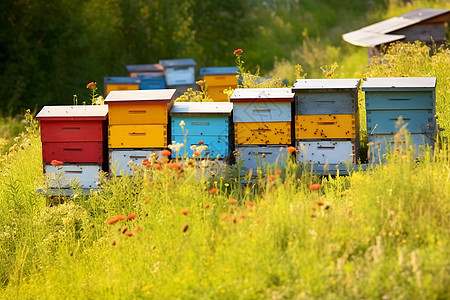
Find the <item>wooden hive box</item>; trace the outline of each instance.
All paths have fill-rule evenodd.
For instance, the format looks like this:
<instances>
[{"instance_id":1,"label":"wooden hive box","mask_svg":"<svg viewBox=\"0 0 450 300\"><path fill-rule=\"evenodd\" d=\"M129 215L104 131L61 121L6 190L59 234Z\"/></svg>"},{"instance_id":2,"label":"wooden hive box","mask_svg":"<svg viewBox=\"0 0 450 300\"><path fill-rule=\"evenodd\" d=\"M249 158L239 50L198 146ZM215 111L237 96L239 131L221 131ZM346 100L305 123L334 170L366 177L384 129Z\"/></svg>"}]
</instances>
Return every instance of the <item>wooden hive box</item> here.
<instances>
[{"instance_id":1,"label":"wooden hive box","mask_svg":"<svg viewBox=\"0 0 450 300\"><path fill-rule=\"evenodd\" d=\"M138 78L140 79L140 83L139 88L141 90L165 89L166 87L165 79L163 74L160 74L157 73L153 74L138 74Z\"/></svg>"},{"instance_id":2,"label":"wooden hive box","mask_svg":"<svg viewBox=\"0 0 450 300\"><path fill-rule=\"evenodd\" d=\"M237 78L239 69L236 67L211 67L207 68L200 68L200 74L206 82L206 90L209 95L214 101L219 102L227 102L228 100L227 95L223 93L224 89L232 88L236 88L238 84L238 80Z\"/></svg>"},{"instance_id":3,"label":"wooden hive box","mask_svg":"<svg viewBox=\"0 0 450 300\"><path fill-rule=\"evenodd\" d=\"M235 132L235 141L236 145L286 145L291 143L292 139L291 122L292 118L291 113L291 104L294 99L294 95L289 88L257 88L253 89L236 89L231 97L230 101L234 103L233 112L233 117Z\"/></svg>"},{"instance_id":4,"label":"wooden hive box","mask_svg":"<svg viewBox=\"0 0 450 300\"><path fill-rule=\"evenodd\" d=\"M40 121L41 130L42 152L44 165L43 170L49 180L49 186L52 188L67 187L71 180L78 182L84 188L97 188L98 174L100 170L106 170L107 142L107 119L108 109L107 105L97 105L83 106L44 106L35 118ZM56 167L50 164L54 160L62 161L64 165Z\"/></svg>"},{"instance_id":5,"label":"wooden hive box","mask_svg":"<svg viewBox=\"0 0 450 300\"><path fill-rule=\"evenodd\" d=\"M382 158L384 154L393 149L395 136L401 125L406 125L406 130L411 133L410 137L415 148L426 145L433 146L436 133L435 104L435 97L436 77L392 77L390 78L366 78L363 82L362 89L365 93L366 116L367 122L367 129L369 136L369 144L377 155L372 155L372 161L378 162ZM400 121L404 121L400 125ZM380 152L378 156L378 149Z\"/></svg>"},{"instance_id":6,"label":"wooden hive box","mask_svg":"<svg viewBox=\"0 0 450 300\"><path fill-rule=\"evenodd\" d=\"M198 146L201 140L208 148L202 155L202 157L218 158L227 160L230 154L232 141L229 140L233 137L230 133L232 129L230 125L230 120L233 107L233 103L221 102L177 102L170 111L171 121L171 133L172 141L179 143L184 143L185 147L181 148L180 155L182 156L186 153L190 158L194 152L190 147L195 145ZM183 121L185 124L183 129L179 124Z\"/></svg>"},{"instance_id":7,"label":"wooden hive box","mask_svg":"<svg viewBox=\"0 0 450 300\"><path fill-rule=\"evenodd\" d=\"M139 90L140 83L140 79L136 77L104 77L104 94L106 98L111 91L133 90Z\"/></svg>"},{"instance_id":8,"label":"wooden hive box","mask_svg":"<svg viewBox=\"0 0 450 300\"><path fill-rule=\"evenodd\" d=\"M195 84L195 70L196 62L191 58L187 59L178 59L160 60L159 62L163 67L167 86L171 87L181 85L190 85Z\"/></svg>"},{"instance_id":9,"label":"wooden hive box","mask_svg":"<svg viewBox=\"0 0 450 300\"><path fill-rule=\"evenodd\" d=\"M167 136L168 114L174 103L175 89L167 89L163 90L117 91L112 91L104 101L109 107L109 139L108 143L110 148L161 148L167 146Z\"/></svg>"},{"instance_id":10,"label":"wooden hive box","mask_svg":"<svg viewBox=\"0 0 450 300\"><path fill-rule=\"evenodd\" d=\"M153 148L149 149L109 149L109 170L112 175L133 175L133 168L132 164L137 165L141 165L145 159L149 159L151 155L156 154L161 159L161 152L165 149L161 148Z\"/></svg>"},{"instance_id":11,"label":"wooden hive box","mask_svg":"<svg viewBox=\"0 0 450 300\"><path fill-rule=\"evenodd\" d=\"M234 150L238 153L238 157L236 159L242 160L242 167L244 167L248 170L252 169L255 170L259 167L259 168L264 169L266 164L274 164L276 163L281 166L285 164L287 153L286 146L282 146L278 145L277 146L271 145L266 146L262 145L257 145L251 146L245 145L247 146L236 146Z\"/></svg>"},{"instance_id":12,"label":"wooden hive box","mask_svg":"<svg viewBox=\"0 0 450 300\"><path fill-rule=\"evenodd\" d=\"M144 75L164 75L164 69L162 65L160 64L137 64L133 65L127 65L125 66L127 73L128 77L137 77L139 74Z\"/></svg>"}]
</instances>

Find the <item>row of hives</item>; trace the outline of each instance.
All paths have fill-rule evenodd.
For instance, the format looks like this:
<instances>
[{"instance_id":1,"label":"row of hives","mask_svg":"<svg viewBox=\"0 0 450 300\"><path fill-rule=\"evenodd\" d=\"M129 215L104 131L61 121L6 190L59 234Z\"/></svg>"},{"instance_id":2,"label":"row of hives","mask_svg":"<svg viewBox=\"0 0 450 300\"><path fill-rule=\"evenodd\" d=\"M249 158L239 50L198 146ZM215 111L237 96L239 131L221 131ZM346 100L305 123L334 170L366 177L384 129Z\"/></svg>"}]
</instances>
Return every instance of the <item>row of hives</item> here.
<instances>
[{"instance_id":1,"label":"row of hives","mask_svg":"<svg viewBox=\"0 0 450 300\"><path fill-rule=\"evenodd\" d=\"M113 91L106 97L104 106L45 106L37 117L41 124L44 168L46 173L57 173L65 170L66 176L81 177L85 173L91 176L102 169L107 171L113 168L130 172L128 161L139 163L155 152L159 153L172 144L185 144L179 150L179 155L191 157L200 145L207 146L207 150L201 153L202 157L217 158L226 163L234 151L238 151L246 169L258 167L256 163L282 161L287 147L293 145L297 150L297 161L312 164L315 171L333 173L346 170L348 164L358 163L359 153L360 112L358 108L358 91L361 84L360 79L301 79L296 82L293 88L235 89L230 102L174 102L175 89L123 91ZM435 133L435 91L436 79L432 77L420 78L368 78L363 81L362 89L365 93L365 105L367 126L373 161L378 162L394 141L399 119L405 120L413 143L416 147L427 144L432 146ZM84 180L83 185L95 188L95 181L92 177L91 181ZM64 161L63 165L58 168L50 164L52 160Z\"/></svg>"}]
</instances>

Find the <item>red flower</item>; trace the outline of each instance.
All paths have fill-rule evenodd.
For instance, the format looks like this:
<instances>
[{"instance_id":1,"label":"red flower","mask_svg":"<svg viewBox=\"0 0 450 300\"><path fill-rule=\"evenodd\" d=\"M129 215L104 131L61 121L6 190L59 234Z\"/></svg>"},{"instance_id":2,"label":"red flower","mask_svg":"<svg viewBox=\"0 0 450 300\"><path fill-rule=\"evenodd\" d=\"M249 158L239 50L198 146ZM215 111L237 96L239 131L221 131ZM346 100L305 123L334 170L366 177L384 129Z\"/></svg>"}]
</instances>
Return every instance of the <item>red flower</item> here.
<instances>
[{"instance_id":1,"label":"red flower","mask_svg":"<svg viewBox=\"0 0 450 300\"><path fill-rule=\"evenodd\" d=\"M107 224L110 225L111 225L119 221L120 219L116 216L107 221Z\"/></svg>"},{"instance_id":2,"label":"red flower","mask_svg":"<svg viewBox=\"0 0 450 300\"><path fill-rule=\"evenodd\" d=\"M276 175L272 175L274 174L268 176L268 180L270 180L271 181L276 179Z\"/></svg>"},{"instance_id":3,"label":"red flower","mask_svg":"<svg viewBox=\"0 0 450 300\"><path fill-rule=\"evenodd\" d=\"M172 164L168 164L167 167L167 168L172 169L181 169L182 167L181 163L170 163Z\"/></svg>"},{"instance_id":4,"label":"red flower","mask_svg":"<svg viewBox=\"0 0 450 300\"><path fill-rule=\"evenodd\" d=\"M197 83L196 84L201 86L201 85L205 84L205 80L200 80L195 82Z\"/></svg>"},{"instance_id":5,"label":"red flower","mask_svg":"<svg viewBox=\"0 0 450 300\"><path fill-rule=\"evenodd\" d=\"M168 150L163 150L161 153L162 156L170 156L171 154L172 153Z\"/></svg>"},{"instance_id":6,"label":"red flower","mask_svg":"<svg viewBox=\"0 0 450 300\"><path fill-rule=\"evenodd\" d=\"M255 206L255 202L251 201L249 201L245 204L250 207L251 207Z\"/></svg>"},{"instance_id":7,"label":"red flower","mask_svg":"<svg viewBox=\"0 0 450 300\"><path fill-rule=\"evenodd\" d=\"M136 218L136 215L135 214L131 214L126 217L127 220L131 220Z\"/></svg>"},{"instance_id":8,"label":"red flower","mask_svg":"<svg viewBox=\"0 0 450 300\"><path fill-rule=\"evenodd\" d=\"M237 199L229 199L228 202L230 204L237 204L238 200L237 202Z\"/></svg>"},{"instance_id":9,"label":"red flower","mask_svg":"<svg viewBox=\"0 0 450 300\"><path fill-rule=\"evenodd\" d=\"M212 188L209 190L209 194L215 194L217 192L217 188Z\"/></svg>"},{"instance_id":10,"label":"red flower","mask_svg":"<svg viewBox=\"0 0 450 300\"><path fill-rule=\"evenodd\" d=\"M133 236L133 232L129 231L125 231L127 232L123 233L123 235L130 237Z\"/></svg>"},{"instance_id":11,"label":"red flower","mask_svg":"<svg viewBox=\"0 0 450 300\"><path fill-rule=\"evenodd\" d=\"M148 159L144 159L141 164L143 165L147 165L149 162L149 160Z\"/></svg>"},{"instance_id":12,"label":"red flower","mask_svg":"<svg viewBox=\"0 0 450 300\"><path fill-rule=\"evenodd\" d=\"M193 154L195 156L199 156L199 154L196 150Z\"/></svg>"},{"instance_id":13,"label":"red flower","mask_svg":"<svg viewBox=\"0 0 450 300\"><path fill-rule=\"evenodd\" d=\"M310 192L311 191L315 190L319 190L321 188L321 184L319 183L315 184L311 184L309 187Z\"/></svg>"},{"instance_id":14,"label":"red flower","mask_svg":"<svg viewBox=\"0 0 450 300\"><path fill-rule=\"evenodd\" d=\"M279 169L275 171L275 174L280 174L283 172L281 171L283 170Z\"/></svg>"},{"instance_id":15,"label":"red flower","mask_svg":"<svg viewBox=\"0 0 450 300\"><path fill-rule=\"evenodd\" d=\"M54 166L59 166L63 165L63 162L61 161L56 160L52 160L50 164Z\"/></svg>"},{"instance_id":16,"label":"red flower","mask_svg":"<svg viewBox=\"0 0 450 300\"><path fill-rule=\"evenodd\" d=\"M154 164L154 168L158 170L162 170L162 166L159 164Z\"/></svg>"},{"instance_id":17,"label":"red flower","mask_svg":"<svg viewBox=\"0 0 450 300\"><path fill-rule=\"evenodd\" d=\"M235 55L239 55L239 54L243 53L243 50L239 48L239 49L234 50L233 54Z\"/></svg>"},{"instance_id":18,"label":"red flower","mask_svg":"<svg viewBox=\"0 0 450 300\"><path fill-rule=\"evenodd\" d=\"M204 208L209 208L210 207L210 203L206 203L204 206Z\"/></svg>"},{"instance_id":19,"label":"red flower","mask_svg":"<svg viewBox=\"0 0 450 300\"><path fill-rule=\"evenodd\" d=\"M200 145L203 145L204 143L205 142L201 140L197 143Z\"/></svg>"},{"instance_id":20,"label":"red flower","mask_svg":"<svg viewBox=\"0 0 450 300\"><path fill-rule=\"evenodd\" d=\"M148 162L146 165L147 168L150 168L151 166L150 162L149 164Z\"/></svg>"},{"instance_id":21,"label":"red flower","mask_svg":"<svg viewBox=\"0 0 450 300\"><path fill-rule=\"evenodd\" d=\"M323 206L324 204L324 202L319 200L316 202L318 206Z\"/></svg>"},{"instance_id":22,"label":"red flower","mask_svg":"<svg viewBox=\"0 0 450 300\"><path fill-rule=\"evenodd\" d=\"M191 211L188 209L183 209L180 211L182 215L186 215Z\"/></svg>"},{"instance_id":23,"label":"red flower","mask_svg":"<svg viewBox=\"0 0 450 300\"><path fill-rule=\"evenodd\" d=\"M96 85L96 82L91 82L87 84L86 87L86 88L90 89L88 88L92 88L91 87Z\"/></svg>"},{"instance_id":24,"label":"red flower","mask_svg":"<svg viewBox=\"0 0 450 300\"><path fill-rule=\"evenodd\" d=\"M288 146L290 147L287 147L287 151L291 153L295 152L296 150L296 148L292 146Z\"/></svg>"},{"instance_id":25,"label":"red flower","mask_svg":"<svg viewBox=\"0 0 450 300\"><path fill-rule=\"evenodd\" d=\"M122 215L118 215L117 218L120 220L125 220L126 218L126 217Z\"/></svg>"}]
</instances>

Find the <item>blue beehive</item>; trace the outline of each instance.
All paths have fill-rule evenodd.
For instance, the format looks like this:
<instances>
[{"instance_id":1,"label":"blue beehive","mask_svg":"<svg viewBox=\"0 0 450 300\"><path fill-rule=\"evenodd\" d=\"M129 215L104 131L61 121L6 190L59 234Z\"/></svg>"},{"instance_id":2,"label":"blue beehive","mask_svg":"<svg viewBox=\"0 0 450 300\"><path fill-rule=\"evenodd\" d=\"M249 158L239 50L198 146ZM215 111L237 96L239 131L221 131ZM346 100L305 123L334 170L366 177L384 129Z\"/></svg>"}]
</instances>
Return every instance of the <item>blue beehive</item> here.
<instances>
[{"instance_id":1,"label":"blue beehive","mask_svg":"<svg viewBox=\"0 0 450 300\"><path fill-rule=\"evenodd\" d=\"M230 118L233 107L233 103L223 102L176 102L170 112L171 120L171 140L177 143L182 143L186 146L180 149L180 155L184 155L185 151L190 158L194 152L190 146L198 146L200 140L209 148L202 153L202 157L206 157L224 159L229 158L232 143L230 143ZM185 123L184 128L180 127L181 120Z\"/></svg>"},{"instance_id":2,"label":"blue beehive","mask_svg":"<svg viewBox=\"0 0 450 300\"><path fill-rule=\"evenodd\" d=\"M195 70L196 62L191 58L186 59L180 59L160 60L159 62L163 67L167 86L190 85L195 83Z\"/></svg>"},{"instance_id":3,"label":"blue beehive","mask_svg":"<svg viewBox=\"0 0 450 300\"><path fill-rule=\"evenodd\" d=\"M410 138L414 147L417 148L422 145L434 146L433 142L436 132L435 107L435 97L436 77L400 77L398 78L368 78L363 81L362 89L365 93L365 97L367 124L367 129L369 136L370 153L372 162L379 162L381 157L390 149L392 150L395 143L401 144L405 142L405 137L401 137L395 136L401 125L406 125L406 129L411 133ZM403 120L403 124L399 124L399 120Z\"/></svg>"},{"instance_id":4,"label":"blue beehive","mask_svg":"<svg viewBox=\"0 0 450 300\"><path fill-rule=\"evenodd\" d=\"M139 90L144 90L165 89L166 85L164 75L155 73L157 74L138 74L138 78L140 79L140 83Z\"/></svg>"}]
</instances>

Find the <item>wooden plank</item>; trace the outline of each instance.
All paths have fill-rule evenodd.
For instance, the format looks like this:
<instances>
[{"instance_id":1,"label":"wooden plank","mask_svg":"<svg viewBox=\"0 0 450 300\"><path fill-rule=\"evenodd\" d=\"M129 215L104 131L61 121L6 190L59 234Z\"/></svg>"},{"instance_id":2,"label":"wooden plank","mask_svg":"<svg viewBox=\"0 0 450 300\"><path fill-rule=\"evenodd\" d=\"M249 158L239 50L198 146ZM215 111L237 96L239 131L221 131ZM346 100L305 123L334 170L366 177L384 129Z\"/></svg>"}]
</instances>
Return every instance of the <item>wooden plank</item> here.
<instances>
[{"instance_id":1,"label":"wooden plank","mask_svg":"<svg viewBox=\"0 0 450 300\"><path fill-rule=\"evenodd\" d=\"M109 149L109 170L111 174L115 173L119 175L133 175L133 170L130 163L138 165L141 165L144 159L149 159L152 154L153 153L157 154L160 159L161 157L161 152L165 149L159 148L154 148L150 149Z\"/></svg>"},{"instance_id":2,"label":"wooden plank","mask_svg":"<svg viewBox=\"0 0 450 300\"><path fill-rule=\"evenodd\" d=\"M397 123L401 116L405 125L407 124L406 130L412 133L434 132L434 118L432 110L394 110L390 111L388 110L384 111L380 110L369 110L366 111L367 127L368 134L392 134L398 132L399 127Z\"/></svg>"},{"instance_id":3,"label":"wooden plank","mask_svg":"<svg viewBox=\"0 0 450 300\"><path fill-rule=\"evenodd\" d=\"M382 91L378 91L376 92L365 92L365 100L366 110L398 110L421 109L434 109L434 99L432 91L421 91L409 92L389 91L386 92Z\"/></svg>"},{"instance_id":4,"label":"wooden plank","mask_svg":"<svg viewBox=\"0 0 450 300\"><path fill-rule=\"evenodd\" d=\"M354 114L358 107L356 88L354 92L341 93L329 92L311 92L305 93L301 92L297 92L295 98L295 115L309 115L332 114Z\"/></svg>"},{"instance_id":5,"label":"wooden plank","mask_svg":"<svg viewBox=\"0 0 450 300\"><path fill-rule=\"evenodd\" d=\"M101 165L97 164L65 164L61 166L56 167L52 165L44 164L44 171L46 179L50 188L61 188L68 187L71 182L79 182L80 186L83 188L95 189L98 188L97 182L99 172L102 171Z\"/></svg>"},{"instance_id":6,"label":"wooden plank","mask_svg":"<svg viewBox=\"0 0 450 300\"><path fill-rule=\"evenodd\" d=\"M238 160L243 160L242 166L248 170L251 169L255 170L258 168L258 164L260 168L265 168L267 164L272 164L276 163L282 167L285 163L287 155L286 145L279 145L275 146L236 146L235 149L239 154L236 158Z\"/></svg>"},{"instance_id":7,"label":"wooden plank","mask_svg":"<svg viewBox=\"0 0 450 300\"><path fill-rule=\"evenodd\" d=\"M208 136L228 136L229 128L229 117L220 116L175 116L171 117L171 134L183 136L187 131L187 135ZM182 120L185 124L184 128L184 132L180 125L179 125Z\"/></svg>"},{"instance_id":8,"label":"wooden plank","mask_svg":"<svg viewBox=\"0 0 450 300\"><path fill-rule=\"evenodd\" d=\"M346 115L295 115L295 139L352 139L356 137L355 116L354 114L350 114Z\"/></svg>"},{"instance_id":9,"label":"wooden plank","mask_svg":"<svg viewBox=\"0 0 450 300\"><path fill-rule=\"evenodd\" d=\"M102 163L104 160L104 156L105 142L43 142L42 144L43 162L49 163L53 160L57 160L65 162L74 163Z\"/></svg>"},{"instance_id":10,"label":"wooden plank","mask_svg":"<svg viewBox=\"0 0 450 300\"><path fill-rule=\"evenodd\" d=\"M203 78L206 82L207 87L218 86L222 86L231 87L235 88L236 87L238 83L238 78L237 80L236 74L232 75L221 74L219 75L204 75Z\"/></svg>"},{"instance_id":11,"label":"wooden plank","mask_svg":"<svg viewBox=\"0 0 450 300\"><path fill-rule=\"evenodd\" d=\"M291 143L291 122L264 122L266 123L258 122L253 123L249 122L243 123L234 123L235 129L235 145L282 145Z\"/></svg>"},{"instance_id":12,"label":"wooden plank","mask_svg":"<svg viewBox=\"0 0 450 300\"><path fill-rule=\"evenodd\" d=\"M109 127L109 148L150 148L167 147L167 125L113 125Z\"/></svg>"},{"instance_id":13,"label":"wooden plank","mask_svg":"<svg viewBox=\"0 0 450 300\"><path fill-rule=\"evenodd\" d=\"M319 165L332 164L334 165L339 164L343 164L356 163L355 150L355 145L354 141L348 140L350 141L296 141L296 146L299 151L298 161L304 163L311 163Z\"/></svg>"},{"instance_id":14,"label":"wooden plank","mask_svg":"<svg viewBox=\"0 0 450 300\"><path fill-rule=\"evenodd\" d=\"M104 133L106 128L106 124L103 120L91 121L92 120L82 121L75 120L47 121L43 118L40 122L41 132L41 142L85 142L102 141L107 139Z\"/></svg>"},{"instance_id":15,"label":"wooden plank","mask_svg":"<svg viewBox=\"0 0 450 300\"><path fill-rule=\"evenodd\" d=\"M168 108L166 103L150 103L146 102L144 103L114 103L109 105L109 125L136 125L140 124L144 125L157 124L168 124Z\"/></svg>"}]
</instances>

